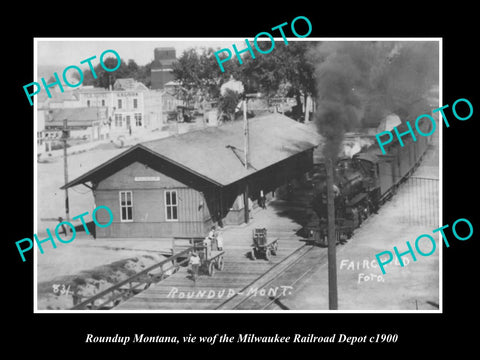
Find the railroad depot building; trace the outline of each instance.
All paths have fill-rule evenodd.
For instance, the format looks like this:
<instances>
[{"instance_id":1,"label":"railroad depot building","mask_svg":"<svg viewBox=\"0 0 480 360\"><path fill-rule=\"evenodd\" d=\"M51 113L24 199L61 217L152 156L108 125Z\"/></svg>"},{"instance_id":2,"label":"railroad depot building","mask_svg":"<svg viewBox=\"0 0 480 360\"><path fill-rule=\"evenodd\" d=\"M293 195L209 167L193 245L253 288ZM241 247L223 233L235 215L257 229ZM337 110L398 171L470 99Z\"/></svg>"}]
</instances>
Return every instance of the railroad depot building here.
<instances>
[{"instance_id":1,"label":"railroad depot building","mask_svg":"<svg viewBox=\"0 0 480 360\"><path fill-rule=\"evenodd\" d=\"M245 168L245 133L243 121L231 122L218 127L210 127L165 138L140 143L64 185L63 189L83 184L93 190L95 206L106 205L114 214L112 224L106 228L96 227L96 238L106 238L196 236L205 236L212 224L239 224L248 221L250 205L259 199L261 192L269 198L280 187L295 178L299 178L313 167L313 149L320 144L320 136L309 127L280 114L268 115L249 119L248 154L248 166ZM108 223L108 213L103 220L98 212L99 223Z\"/></svg>"}]
</instances>

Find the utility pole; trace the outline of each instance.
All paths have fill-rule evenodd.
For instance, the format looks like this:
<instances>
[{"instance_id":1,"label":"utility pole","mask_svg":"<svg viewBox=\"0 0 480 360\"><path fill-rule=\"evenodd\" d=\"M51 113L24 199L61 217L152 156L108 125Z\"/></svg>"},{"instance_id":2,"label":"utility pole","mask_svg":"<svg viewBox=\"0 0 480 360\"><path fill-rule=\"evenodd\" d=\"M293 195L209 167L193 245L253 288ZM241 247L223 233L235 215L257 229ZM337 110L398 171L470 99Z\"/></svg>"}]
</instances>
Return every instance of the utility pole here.
<instances>
[{"instance_id":1,"label":"utility pole","mask_svg":"<svg viewBox=\"0 0 480 360\"><path fill-rule=\"evenodd\" d=\"M253 97L259 98L262 95L259 93L253 93L251 94L245 94L244 98L243 107L244 129L244 163L245 169L248 169L249 157L249 127L247 115L247 106L248 98ZM249 186L247 181L244 190L244 215L245 223L249 223Z\"/></svg>"},{"instance_id":2,"label":"utility pole","mask_svg":"<svg viewBox=\"0 0 480 360\"><path fill-rule=\"evenodd\" d=\"M244 129L244 163L245 169L249 170L248 169L249 145L249 131L247 113L247 104L248 98L246 95L243 102L243 107ZM244 194L244 217L245 223L249 223L249 191L248 180L245 185Z\"/></svg>"},{"instance_id":3,"label":"utility pole","mask_svg":"<svg viewBox=\"0 0 480 360\"><path fill-rule=\"evenodd\" d=\"M308 123L309 121L309 110L311 106L311 98L309 95L305 97L305 114L304 119L305 119L304 123Z\"/></svg>"},{"instance_id":4,"label":"utility pole","mask_svg":"<svg viewBox=\"0 0 480 360\"><path fill-rule=\"evenodd\" d=\"M247 103L248 99L247 96L246 96L243 102L243 108L244 128L244 165L247 170L248 168L248 162L249 142L249 130L247 114Z\"/></svg>"},{"instance_id":5,"label":"utility pole","mask_svg":"<svg viewBox=\"0 0 480 360\"><path fill-rule=\"evenodd\" d=\"M336 243L335 220L334 194L333 191L333 162L332 158L326 158L327 184L327 194L328 234L328 274L329 296L329 310L338 310L337 289L336 257Z\"/></svg>"},{"instance_id":6,"label":"utility pole","mask_svg":"<svg viewBox=\"0 0 480 360\"><path fill-rule=\"evenodd\" d=\"M67 124L68 120L64 119L63 121L62 138L64 150L64 181L66 185L68 182L68 172L67 151L67 140L69 136L68 126ZM65 205L66 221L70 222L69 211L69 205L68 188L65 188Z\"/></svg>"}]
</instances>

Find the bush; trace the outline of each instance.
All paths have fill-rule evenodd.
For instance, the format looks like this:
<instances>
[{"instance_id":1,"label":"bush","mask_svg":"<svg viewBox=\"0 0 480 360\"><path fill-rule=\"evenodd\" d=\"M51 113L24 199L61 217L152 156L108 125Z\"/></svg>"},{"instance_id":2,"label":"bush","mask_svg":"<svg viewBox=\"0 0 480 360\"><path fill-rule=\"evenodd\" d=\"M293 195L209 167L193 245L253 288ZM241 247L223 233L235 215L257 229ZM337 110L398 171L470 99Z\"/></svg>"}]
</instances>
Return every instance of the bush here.
<instances>
[{"instance_id":1,"label":"bush","mask_svg":"<svg viewBox=\"0 0 480 360\"><path fill-rule=\"evenodd\" d=\"M241 98L240 94L230 89L226 89L225 94L224 96L221 96L218 103L218 107L220 111L224 113L232 120L235 113L235 111Z\"/></svg>"}]
</instances>

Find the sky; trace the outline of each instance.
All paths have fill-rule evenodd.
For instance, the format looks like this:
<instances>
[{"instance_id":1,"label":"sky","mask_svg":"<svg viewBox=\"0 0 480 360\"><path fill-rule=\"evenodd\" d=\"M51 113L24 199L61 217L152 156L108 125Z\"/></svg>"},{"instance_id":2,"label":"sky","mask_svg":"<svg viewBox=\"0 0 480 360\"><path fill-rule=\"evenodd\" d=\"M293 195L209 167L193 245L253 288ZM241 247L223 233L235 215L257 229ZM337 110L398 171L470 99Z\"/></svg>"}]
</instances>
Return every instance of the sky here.
<instances>
[{"instance_id":1,"label":"sky","mask_svg":"<svg viewBox=\"0 0 480 360\"><path fill-rule=\"evenodd\" d=\"M87 63L80 65L80 62L95 55L98 57L91 62L96 65L95 61L99 58L103 51L113 49L125 60L133 59L139 65L144 65L152 61L154 57L154 48L161 47L175 47L177 59L185 50L193 47L198 48L207 47L218 48L231 48L236 39L218 39L210 38L188 40L171 38L155 39L150 38L142 39L120 39L116 38L99 40L95 38L86 39L68 38L45 39L41 38L37 38L37 64L43 66L63 66L76 65L82 67L87 65ZM107 57L113 54L108 53Z\"/></svg>"}]
</instances>

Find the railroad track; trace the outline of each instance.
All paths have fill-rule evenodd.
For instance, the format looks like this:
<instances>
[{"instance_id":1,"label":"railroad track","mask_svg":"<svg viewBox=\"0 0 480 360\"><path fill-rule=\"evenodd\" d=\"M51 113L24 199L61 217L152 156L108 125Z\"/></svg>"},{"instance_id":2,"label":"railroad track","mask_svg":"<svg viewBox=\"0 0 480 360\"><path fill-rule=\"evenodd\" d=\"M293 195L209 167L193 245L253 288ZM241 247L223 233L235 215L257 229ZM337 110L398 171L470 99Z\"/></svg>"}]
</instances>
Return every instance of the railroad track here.
<instances>
[{"instance_id":1,"label":"railroad track","mask_svg":"<svg viewBox=\"0 0 480 360\"><path fill-rule=\"evenodd\" d=\"M277 256L273 256L268 262L263 259L251 260L248 255L251 248L244 239L245 235L240 231L231 233L233 246L226 251L225 269L215 273L214 277L202 274L195 284L191 281L185 266L187 260L181 258L182 253L177 254L95 295L76 304L71 310L106 310L110 309L121 310L143 309L156 310L243 310L286 309L281 301L303 284L318 267L326 264L327 249L306 245L300 245L297 237L293 236L290 226L270 232L272 236L278 237L280 244ZM210 290L218 294L213 297L200 295L201 292L210 294ZM160 272L152 278L152 272ZM164 276L168 271L173 274ZM195 295L189 298L190 293Z\"/></svg>"},{"instance_id":2,"label":"railroad track","mask_svg":"<svg viewBox=\"0 0 480 360\"><path fill-rule=\"evenodd\" d=\"M188 249L149 268L74 306L71 310L92 309L129 309L158 309L177 310L181 309L226 310L261 310L276 309L289 310L281 301L302 286L305 282L318 268L327 264L327 249L310 245L303 245L290 252L287 247L280 246L280 252L285 252L289 254L275 256L268 262L262 259L250 260L247 255L249 247L242 246L233 248L227 251L228 260L224 271L217 272L214 277L202 275L195 286L187 276L186 268L182 270L182 264L187 260L177 261ZM236 291L231 297L213 299L207 298L169 298L169 292L174 288L178 288L179 292L219 290L224 289ZM161 274L174 268L180 270L158 282L154 281L155 285L150 288L153 278L146 276L155 270L161 270ZM282 245L290 244L293 239L288 236L281 236ZM124 304L133 301L133 304Z\"/></svg>"},{"instance_id":3,"label":"railroad track","mask_svg":"<svg viewBox=\"0 0 480 360\"><path fill-rule=\"evenodd\" d=\"M273 305L287 311L289 309L280 302L282 298L288 296L301 281L308 278L318 267L324 264L327 256L326 249L308 245L304 245L295 251L235 294L215 308L217 310L262 310L267 309Z\"/></svg>"}]
</instances>

